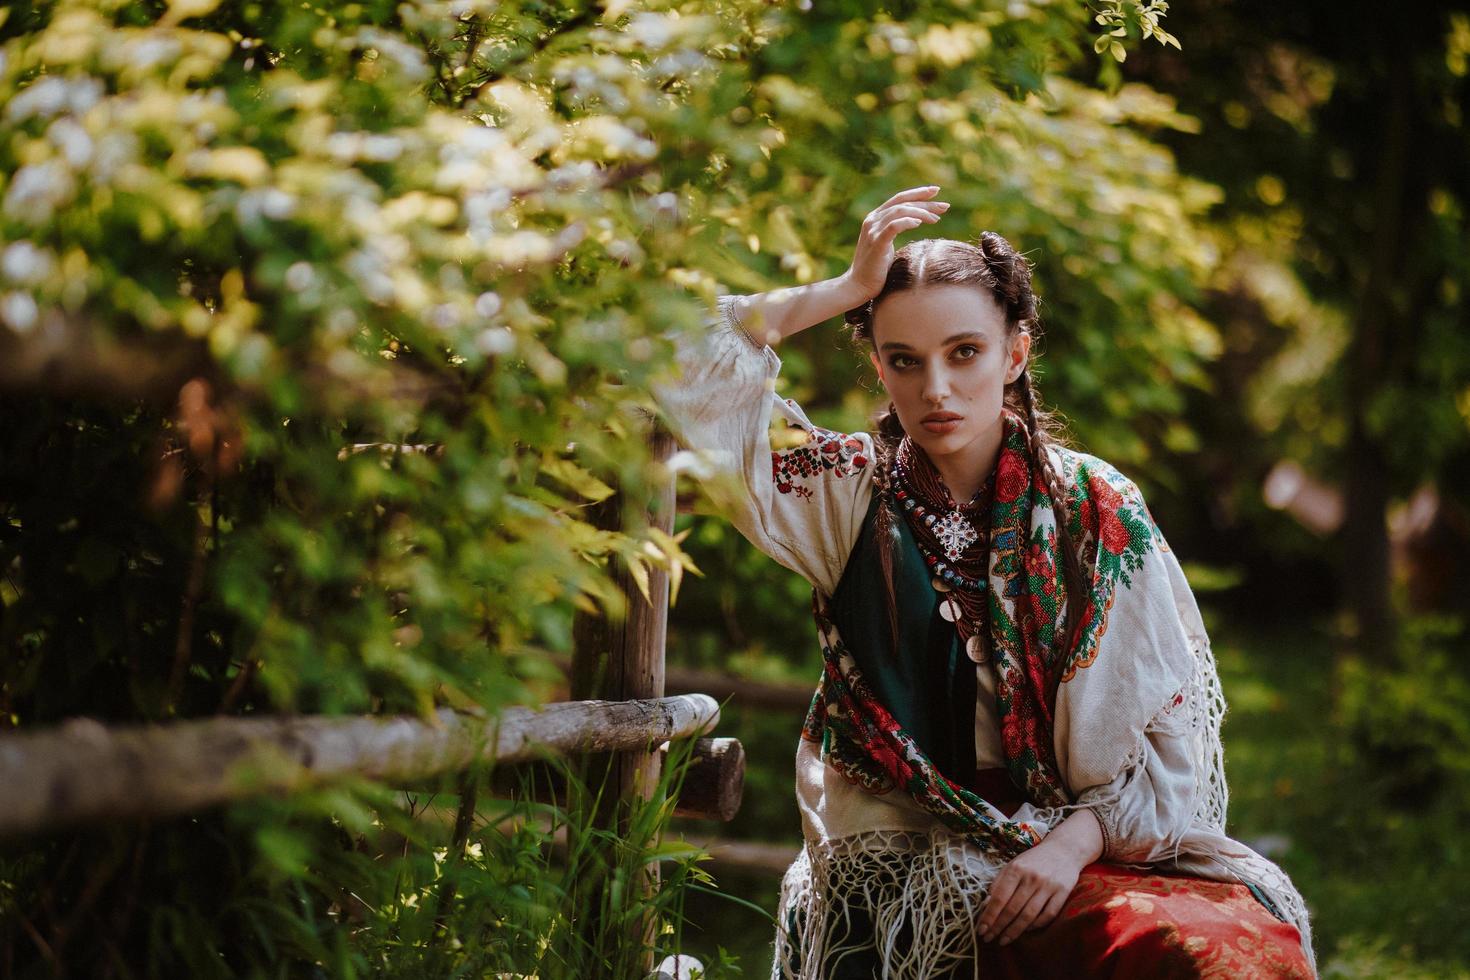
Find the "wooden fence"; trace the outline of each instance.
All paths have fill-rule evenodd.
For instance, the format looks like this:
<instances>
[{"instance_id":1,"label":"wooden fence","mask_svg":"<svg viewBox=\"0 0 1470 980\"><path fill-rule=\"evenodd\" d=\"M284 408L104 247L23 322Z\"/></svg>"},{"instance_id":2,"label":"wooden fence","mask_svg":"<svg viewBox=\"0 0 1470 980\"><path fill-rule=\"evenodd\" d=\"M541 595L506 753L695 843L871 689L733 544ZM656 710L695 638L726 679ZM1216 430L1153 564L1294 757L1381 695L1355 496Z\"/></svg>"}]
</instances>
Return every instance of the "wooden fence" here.
<instances>
[{"instance_id":1,"label":"wooden fence","mask_svg":"<svg viewBox=\"0 0 1470 980\"><path fill-rule=\"evenodd\" d=\"M614 827L623 811L618 802L654 793L664 746L670 738L696 738L692 761L677 804L677 814L728 820L738 811L744 774L744 751L735 739L700 738L720 720L716 697L735 696L747 704L795 710L806 707L811 691L744 681L723 675L674 672L674 682L685 693L665 697L669 674L665 665L668 589L666 572L650 569L647 602L624 567L615 570L627 599L628 614L620 623L584 614L574 624L574 656L566 664L571 700L536 708L509 708L493 719L443 709L433 717L222 717L149 726L108 727L89 719L75 719L52 730L0 736L0 837L10 839L104 820L174 816L253 797L286 794L354 778L406 786L482 764L501 767L488 789L507 795L515 790L503 767L553 753L580 757L584 776L612 787L592 821ZM202 349L174 344L162 350L114 341L85 325L61 319L25 338L0 330L0 390L164 401L178 392L181 383L211 369ZM705 841L717 860L776 874L795 856L790 846ZM647 503L646 520L668 532L677 506L672 478ZM617 495L599 505L598 523L615 529L623 506ZM671 436L658 430L649 437L652 456L662 461L674 450ZM382 448L438 455L439 446L346 446L341 455ZM474 806L472 792L462 801L456 834L466 829ZM406 372L401 383L415 391L434 387ZM645 921L631 940L646 941L653 923Z\"/></svg>"}]
</instances>

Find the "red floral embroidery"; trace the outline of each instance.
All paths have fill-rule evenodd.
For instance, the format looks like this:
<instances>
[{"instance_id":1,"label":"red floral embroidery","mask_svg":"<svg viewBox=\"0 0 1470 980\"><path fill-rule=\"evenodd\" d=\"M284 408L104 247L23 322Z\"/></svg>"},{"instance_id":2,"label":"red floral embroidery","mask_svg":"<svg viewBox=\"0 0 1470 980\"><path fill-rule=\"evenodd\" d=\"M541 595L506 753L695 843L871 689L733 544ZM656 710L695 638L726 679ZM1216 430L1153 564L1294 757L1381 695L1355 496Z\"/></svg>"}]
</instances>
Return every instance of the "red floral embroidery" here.
<instances>
[{"instance_id":1,"label":"red floral embroidery","mask_svg":"<svg viewBox=\"0 0 1470 980\"><path fill-rule=\"evenodd\" d=\"M1122 555L1130 542L1130 535L1128 530L1114 513L1103 513L1101 523L1101 534L1104 547L1114 555Z\"/></svg>"},{"instance_id":2,"label":"red floral embroidery","mask_svg":"<svg viewBox=\"0 0 1470 980\"><path fill-rule=\"evenodd\" d=\"M800 497L809 498L813 495L811 489L798 481L807 481L826 472L837 478L847 477L864 469L869 463L863 442L855 436L814 426L807 442L796 448L772 451L772 474L777 490L784 494L795 494Z\"/></svg>"},{"instance_id":3,"label":"red floral embroidery","mask_svg":"<svg viewBox=\"0 0 1470 980\"><path fill-rule=\"evenodd\" d=\"M1013 453L1004 453L1001 458L996 476L995 501L1003 503L1012 502L1021 496L1030 483L1030 474L1025 458Z\"/></svg>"},{"instance_id":4,"label":"red floral embroidery","mask_svg":"<svg viewBox=\"0 0 1470 980\"><path fill-rule=\"evenodd\" d=\"M1056 593L1055 582L1055 566L1049 553L1039 544L1032 544L1029 548L1024 559L1024 565L1027 575L1040 580L1045 594L1052 595Z\"/></svg>"}]
</instances>

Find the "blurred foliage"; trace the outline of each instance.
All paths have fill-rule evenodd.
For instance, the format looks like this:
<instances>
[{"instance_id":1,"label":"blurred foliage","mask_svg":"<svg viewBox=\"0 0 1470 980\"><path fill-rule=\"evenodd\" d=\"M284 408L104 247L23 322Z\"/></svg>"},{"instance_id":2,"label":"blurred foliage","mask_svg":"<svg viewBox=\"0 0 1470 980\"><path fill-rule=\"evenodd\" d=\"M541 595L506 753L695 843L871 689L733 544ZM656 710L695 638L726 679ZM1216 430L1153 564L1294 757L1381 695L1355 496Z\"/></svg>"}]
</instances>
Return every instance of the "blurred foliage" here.
<instances>
[{"instance_id":1,"label":"blurred foliage","mask_svg":"<svg viewBox=\"0 0 1470 980\"><path fill-rule=\"evenodd\" d=\"M1404 780L1401 769L1422 776L1429 760L1457 753L1462 760L1470 746L1443 741L1430 753L1407 726L1425 721L1406 714L1389 723L1392 748L1365 751L1359 734L1365 705L1388 701L1362 670L1340 657L1330 619L1324 617L1269 631L1247 621L1211 621L1229 706L1224 733L1231 786L1231 826L1242 838L1273 852L1309 899L1323 976L1461 976L1470 970L1470 944L1462 926L1469 909L1462 886L1470 861L1463 837L1467 782L1453 763L1439 775L1443 782L1429 792ZM1443 620L1410 621L1401 655L1407 661L1431 656L1452 642ZM1369 708L1380 721L1389 721L1386 712Z\"/></svg>"},{"instance_id":2,"label":"blurred foliage","mask_svg":"<svg viewBox=\"0 0 1470 980\"><path fill-rule=\"evenodd\" d=\"M1184 172L1219 188L1222 200L1210 215L1207 237L1220 256L1197 308L1218 327L1222 350L1209 369L1208 397L1191 390L1185 414L1202 441L1197 452L1181 457L1180 517L1199 529L1192 535L1205 558L1249 564L1250 609L1290 618L1301 603L1363 604L1354 584L1365 580L1378 598L1385 514L1420 488L1433 487L1460 532L1438 544L1461 554L1470 534L1470 289L1470 136L1464 115L1470 91L1470 15L1453 5L1428 5L1379 21L1379 8L1366 2L1283 4L1246 2L1189 4L1170 14L1171 30L1192 41L1186 55L1148 45L1120 68L1120 75L1177 97L1179 108L1200 123L1196 132L1160 132ZM1341 495L1348 512L1344 528L1324 542L1263 502L1261 484L1274 463L1289 458ZM1461 589L1453 609L1470 614ZM1463 575L1470 567L1459 563L1444 574Z\"/></svg>"},{"instance_id":3,"label":"blurred foliage","mask_svg":"<svg viewBox=\"0 0 1470 980\"><path fill-rule=\"evenodd\" d=\"M1412 809L1441 796L1470 813L1470 675L1463 662L1466 620L1455 616L1425 616L1408 620L1394 657L1376 664L1350 658L1342 664L1342 711L1351 724L1351 733L1369 760L1390 783L1398 806Z\"/></svg>"},{"instance_id":4,"label":"blurred foliage","mask_svg":"<svg viewBox=\"0 0 1470 980\"><path fill-rule=\"evenodd\" d=\"M1040 258L1061 321L1114 323L1116 335L1078 332L1057 350L1092 351L1095 368L1069 378L1090 428L1143 460L1155 434L1183 432L1170 416L1216 340L1187 304L1213 256L1192 220L1215 198L1211 188L1182 179L1149 135L1192 124L1142 85L1109 94L1064 73L1086 63L1106 73L1142 41L1164 44L1158 0L1079 3L776 4L747 0L669 4L382 0L329 6L226 0L9 3L0 19L0 357L86 337L183 352L195 367L159 396L120 398L168 379L166 361L86 360L84 343L66 349L86 389L50 395L40 373L0 396L0 726L26 731L81 713L116 722L267 712L423 712L437 704L490 709L544 698L558 680L548 655L570 649L572 615L620 612L606 565L685 567L679 543L629 520L621 534L595 529L586 510L617 485L636 504L654 476L641 438L648 380L667 365L674 333L701 328L716 292L837 273L862 213L897 187L937 181L953 190L952 235L998 227ZM651 809L626 838L611 839L564 815L571 856L549 864L541 831L501 834L486 813L460 841L424 807L380 788L358 787L147 825L61 833L7 846L0 861L0 962L17 975L478 975L499 969L551 977L623 974L627 964L598 963L598 928L621 929L642 906L626 883L659 849L667 812ZM648 903L677 933L683 894L702 883L686 866ZM847 389L808 340L809 367L788 377L805 394ZM572 882L623 874L620 905L599 911ZM730 548L729 532L702 532L702 547ZM742 558L747 582L770 573Z\"/></svg>"},{"instance_id":5,"label":"blurred foliage","mask_svg":"<svg viewBox=\"0 0 1470 980\"><path fill-rule=\"evenodd\" d=\"M9 923L55 914L66 928L50 932L41 976L72 962L90 965L86 975L222 978L243 976L420 977L541 976L545 977L636 976L645 949L633 924L643 916L653 917L652 948L658 958L680 948L686 894L713 881L698 865L705 853L680 841L661 841L692 743L686 740L672 749L653 803L635 801L624 807L620 832L588 826L581 815L597 805L607 786L585 782L575 767L552 760L547 770L568 788L560 805L530 802L533 779L523 775L517 800L478 800L462 834L454 830L464 782L410 793L359 785L237 805L221 821L208 816L155 826L108 828L89 837L44 841L26 855L1 861L0 919ZM100 884L117 875L124 883L125 908L103 902ZM645 897L638 884L655 864L661 871L661 886ZM714 952L709 977L729 976ZM13 963L23 976L28 958Z\"/></svg>"}]
</instances>

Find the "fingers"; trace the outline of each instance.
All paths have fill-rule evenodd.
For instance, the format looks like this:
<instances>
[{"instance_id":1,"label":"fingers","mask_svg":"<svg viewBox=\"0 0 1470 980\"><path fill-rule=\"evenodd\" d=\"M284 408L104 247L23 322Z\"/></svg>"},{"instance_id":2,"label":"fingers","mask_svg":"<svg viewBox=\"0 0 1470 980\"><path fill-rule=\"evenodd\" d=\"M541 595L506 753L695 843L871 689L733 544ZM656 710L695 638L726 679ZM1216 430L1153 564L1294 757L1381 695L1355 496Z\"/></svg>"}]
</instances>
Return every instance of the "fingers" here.
<instances>
[{"instance_id":1,"label":"fingers","mask_svg":"<svg viewBox=\"0 0 1470 980\"><path fill-rule=\"evenodd\" d=\"M922 200L933 197L940 191L938 185L929 185L904 190L897 193L873 211L876 212L899 203Z\"/></svg>"},{"instance_id":2,"label":"fingers","mask_svg":"<svg viewBox=\"0 0 1470 980\"><path fill-rule=\"evenodd\" d=\"M1030 928L1043 928L1056 919L1070 895L1070 889L1053 887L1047 879L1021 873L1008 873L1004 869L992 884L989 897L977 923L981 938L987 941L997 940L1001 945L1008 944Z\"/></svg>"},{"instance_id":3,"label":"fingers","mask_svg":"<svg viewBox=\"0 0 1470 980\"><path fill-rule=\"evenodd\" d=\"M898 234L938 220L949 207L949 203L931 200L940 189L932 185L900 191L866 216L848 275L852 282L863 287L869 297L881 291L887 270L894 257L893 240Z\"/></svg>"},{"instance_id":4,"label":"fingers","mask_svg":"<svg viewBox=\"0 0 1470 980\"><path fill-rule=\"evenodd\" d=\"M1030 926L1034 931L1048 927L1059 917L1060 913L1065 906L1070 895L1059 891L1053 895L1041 913Z\"/></svg>"},{"instance_id":5,"label":"fingers","mask_svg":"<svg viewBox=\"0 0 1470 980\"><path fill-rule=\"evenodd\" d=\"M977 925L982 938L988 940L995 935L1003 924L998 921L1005 914L1008 921L1013 912L1006 913L1006 906L1017 890L1020 878L1007 867L996 878L991 886L988 898Z\"/></svg>"},{"instance_id":6,"label":"fingers","mask_svg":"<svg viewBox=\"0 0 1470 980\"><path fill-rule=\"evenodd\" d=\"M1052 896L1048 890L1042 888L1033 893L1021 911L1001 934L999 940L1000 945L1006 945L1018 937L1029 928L1049 903Z\"/></svg>"},{"instance_id":7,"label":"fingers","mask_svg":"<svg viewBox=\"0 0 1470 980\"><path fill-rule=\"evenodd\" d=\"M881 245L903 231L912 229L926 223L936 223L942 214L948 208L948 204L943 202L925 202L921 205L900 204L882 213L875 213L877 219L872 227L871 235L874 242Z\"/></svg>"},{"instance_id":8,"label":"fingers","mask_svg":"<svg viewBox=\"0 0 1470 980\"><path fill-rule=\"evenodd\" d=\"M1031 881L1022 881L1011 895L993 922L988 932L988 938L1005 944L1025 929L1044 905L1048 896L1046 892Z\"/></svg>"},{"instance_id":9,"label":"fingers","mask_svg":"<svg viewBox=\"0 0 1470 980\"><path fill-rule=\"evenodd\" d=\"M949 202L929 201L916 202L882 206L870 213L863 225L875 238L878 230L898 217L909 217L927 220L936 219L950 208Z\"/></svg>"}]
</instances>

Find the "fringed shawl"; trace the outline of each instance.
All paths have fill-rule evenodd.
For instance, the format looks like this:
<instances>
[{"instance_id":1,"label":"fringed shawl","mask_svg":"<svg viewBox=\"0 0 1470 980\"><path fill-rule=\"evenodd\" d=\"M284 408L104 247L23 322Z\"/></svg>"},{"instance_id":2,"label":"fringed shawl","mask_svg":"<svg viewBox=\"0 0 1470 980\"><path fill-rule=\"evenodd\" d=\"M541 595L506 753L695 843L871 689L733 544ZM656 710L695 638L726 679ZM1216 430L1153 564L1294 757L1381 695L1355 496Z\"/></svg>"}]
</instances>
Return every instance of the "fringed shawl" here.
<instances>
[{"instance_id":1,"label":"fringed shawl","mask_svg":"<svg viewBox=\"0 0 1470 980\"><path fill-rule=\"evenodd\" d=\"M996 706L1006 765L1028 803L1010 817L937 766L877 698L829 615L828 596L814 590L814 615L823 652L823 673L803 727L797 785L809 842L783 882L781 909L791 916L778 933L774 977L790 962L803 963L801 977L815 977L822 958L866 937L850 937L843 910L853 904L872 918L887 977L924 977L974 956L975 922L990 882L1002 866L1078 808L1091 807L1123 838L1105 859L1164 865L1204 877L1249 884L1301 932L1311 957L1306 908L1281 869L1223 833L1227 800L1220 731L1225 705L1208 639L1187 581L1135 484L1098 457L1054 446L1049 450L1067 496L1066 513L1087 589L1076 644L1063 651L1067 602L1055 516L1046 484L1028 453L1019 418L1007 411L992 508L988 592ZM1152 781L1154 818L1151 845L1140 850L1132 827L1142 783ZM854 454L868 450L861 440L850 447Z\"/></svg>"}]
</instances>

